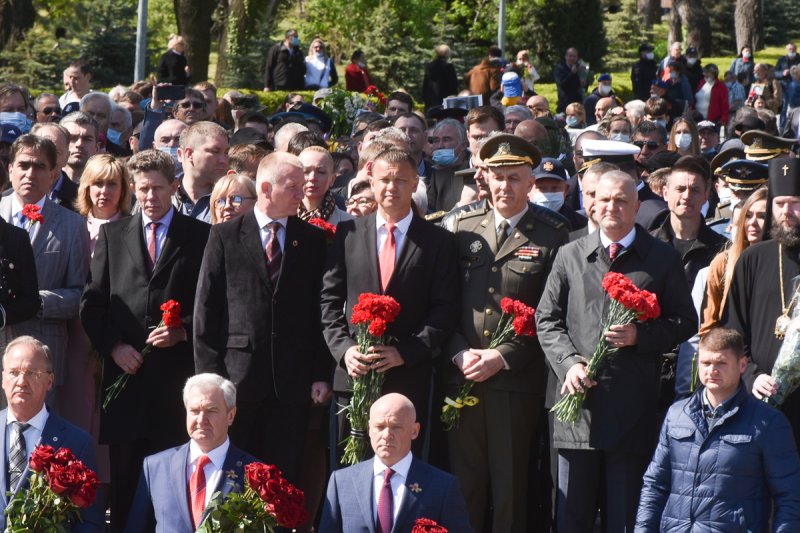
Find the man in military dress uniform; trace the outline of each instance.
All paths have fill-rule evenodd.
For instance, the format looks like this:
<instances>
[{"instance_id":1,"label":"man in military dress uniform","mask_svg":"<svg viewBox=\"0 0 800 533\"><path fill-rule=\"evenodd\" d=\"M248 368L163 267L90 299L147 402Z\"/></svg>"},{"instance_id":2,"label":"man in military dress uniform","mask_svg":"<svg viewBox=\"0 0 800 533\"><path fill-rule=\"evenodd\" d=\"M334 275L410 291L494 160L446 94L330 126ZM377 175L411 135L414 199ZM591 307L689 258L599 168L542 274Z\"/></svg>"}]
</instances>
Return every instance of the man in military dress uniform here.
<instances>
[{"instance_id":1,"label":"man in military dress uniform","mask_svg":"<svg viewBox=\"0 0 800 533\"><path fill-rule=\"evenodd\" d=\"M466 499L473 528L483 530L489 507L493 509L491 531L526 532L528 469L534 430L542 410L545 388L545 365L543 353L535 337L518 337L495 348L488 347L501 316L500 300L505 297L520 300L534 308L537 304L556 252L568 240L568 229L562 219L548 210L528 203L527 196L533 185L532 170L542 159L537 148L520 137L502 134L489 139L480 151L480 157L488 168L487 181L491 194L491 208L462 214L454 223L460 269L461 307L459 326L446 347L444 377L451 399L466 378L476 382L471 394L478 400L477 404L461 409L459 426L449 432L451 470L459 477Z\"/></svg>"}]
</instances>

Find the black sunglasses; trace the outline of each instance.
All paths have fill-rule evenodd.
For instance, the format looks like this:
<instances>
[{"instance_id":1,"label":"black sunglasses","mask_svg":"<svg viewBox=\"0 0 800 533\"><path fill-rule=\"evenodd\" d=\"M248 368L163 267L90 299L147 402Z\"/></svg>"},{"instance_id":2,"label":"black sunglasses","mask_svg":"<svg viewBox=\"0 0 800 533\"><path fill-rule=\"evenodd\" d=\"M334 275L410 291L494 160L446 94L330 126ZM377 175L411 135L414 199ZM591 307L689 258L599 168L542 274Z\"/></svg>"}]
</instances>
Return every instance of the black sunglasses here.
<instances>
[{"instance_id":1,"label":"black sunglasses","mask_svg":"<svg viewBox=\"0 0 800 533\"><path fill-rule=\"evenodd\" d=\"M645 145L648 149L653 150L658 148L659 147L659 143L651 140L652 141L635 141L631 144L633 144L641 149L645 147Z\"/></svg>"},{"instance_id":2,"label":"black sunglasses","mask_svg":"<svg viewBox=\"0 0 800 533\"><path fill-rule=\"evenodd\" d=\"M47 115L56 114L60 114L62 110L58 107L47 107L43 109L42 108L42 113L46 114Z\"/></svg>"},{"instance_id":3,"label":"black sunglasses","mask_svg":"<svg viewBox=\"0 0 800 533\"><path fill-rule=\"evenodd\" d=\"M192 108L193 109L200 109L205 106L205 102L189 101L183 101L178 104L178 107L185 110Z\"/></svg>"}]
</instances>

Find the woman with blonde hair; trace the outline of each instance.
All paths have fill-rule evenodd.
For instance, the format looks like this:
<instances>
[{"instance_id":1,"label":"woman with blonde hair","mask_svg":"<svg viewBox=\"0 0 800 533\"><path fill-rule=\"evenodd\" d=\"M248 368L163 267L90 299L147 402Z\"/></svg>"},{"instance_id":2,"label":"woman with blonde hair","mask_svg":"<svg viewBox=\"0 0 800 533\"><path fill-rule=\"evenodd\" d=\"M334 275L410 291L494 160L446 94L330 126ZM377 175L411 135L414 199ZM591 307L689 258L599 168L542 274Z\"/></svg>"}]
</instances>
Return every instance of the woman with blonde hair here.
<instances>
[{"instance_id":1,"label":"woman with blonde hair","mask_svg":"<svg viewBox=\"0 0 800 533\"><path fill-rule=\"evenodd\" d=\"M253 210L257 197L255 182L247 176L238 174L228 174L217 181L211 193L210 202L212 209L211 214L212 224L216 224L230 220L247 213Z\"/></svg>"},{"instance_id":2,"label":"woman with blonde hair","mask_svg":"<svg viewBox=\"0 0 800 533\"><path fill-rule=\"evenodd\" d=\"M700 143L697 128L694 122L685 118L678 118L673 124L669 137L668 150L676 152L682 156L689 155L700 156Z\"/></svg>"},{"instance_id":3,"label":"woman with blonde hair","mask_svg":"<svg viewBox=\"0 0 800 533\"><path fill-rule=\"evenodd\" d=\"M731 236L731 244L710 262L705 301L701 315L701 325L699 331L701 337L715 326L719 325L724 309L735 265L744 250L750 246L759 242L763 239L767 202L767 187L761 187L743 202L738 210L738 218L732 223Z\"/></svg>"},{"instance_id":4,"label":"woman with blonde hair","mask_svg":"<svg viewBox=\"0 0 800 533\"><path fill-rule=\"evenodd\" d=\"M305 58L306 70L304 81L306 90L315 90L332 87L338 83L338 76L333 59L326 54L326 48L324 42L318 37L311 42L307 57Z\"/></svg>"},{"instance_id":5,"label":"woman with blonde hair","mask_svg":"<svg viewBox=\"0 0 800 533\"><path fill-rule=\"evenodd\" d=\"M75 206L78 213L87 218L87 226L90 236L90 251L93 255L101 226L106 223L117 220L130 214L131 201L130 180L130 174L124 162L106 153L92 156L87 162L80 180L78 192L75 202Z\"/></svg>"}]
</instances>

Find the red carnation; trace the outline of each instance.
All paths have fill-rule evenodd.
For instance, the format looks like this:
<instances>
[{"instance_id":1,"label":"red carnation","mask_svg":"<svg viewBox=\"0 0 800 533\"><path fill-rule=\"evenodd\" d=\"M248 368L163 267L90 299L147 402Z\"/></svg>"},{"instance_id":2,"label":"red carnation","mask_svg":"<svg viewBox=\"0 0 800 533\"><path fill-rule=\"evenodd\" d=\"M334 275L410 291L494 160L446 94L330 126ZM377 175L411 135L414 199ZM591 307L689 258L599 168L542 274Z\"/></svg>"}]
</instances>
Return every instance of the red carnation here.
<instances>
[{"instance_id":1,"label":"red carnation","mask_svg":"<svg viewBox=\"0 0 800 533\"><path fill-rule=\"evenodd\" d=\"M433 520L426 518L418 518L414 523L411 533L447 533L448 530Z\"/></svg>"},{"instance_id":2,"label":"red carnation","mask_svg":"<svg viewBox=\"0 0 800 533\"><path fill-rule=\"evenodd\" d=\"M369 333L375 337L382 337L385 333L387 328L387 324L385 320L381 318L374 318L370 323L368 327Z\"/></svg>"},{"instance_id":3,"label":"red carnation","mask_svg":"<svg viewBox=\"0 0 800 533\"><path fill-rule=\"evenodd\" d=\"M324 230L327 239L331 240L335 237L336 231L336 226L328 222L323 219L318 217L315 217L308 220L309 224L316 226Z\"/></svg>"},{"instance_id":4,"label":"red carnation","mask_svg":"<svg viewBox=\"0 0 800 533\"><path fill-rule=\"evenodd\" d=\"M36 472L42 472L48 469L52 461L56 451L50 446L45 445L41 445L36 447L31 455L30 462L30 469Z\"/></svg>"},{"instance_id":5,"label":"red carnation","mask_svg":"<svg viewBox=\"0 0 800 533\"><path fill-rule=\"evenodd\" d=\"M181 317L181 304L175 300L169 300L161 305L160 308L162 312L162 324L168 328L179 328L183 326L183 323Z\"/></svg>"},{"instance_id":6,"label":"red carnation","mask_svg":"<svg viewBox=\"0 0 800 533\"><path fill-rule=\"evenodd\" d=\"M28 219L33 223L41 223L45 220L41 212L41 208L37 205L33 204L27 204L23 206L22 215Z\"/></svg>"},{"instance_id":7,"label":"red carnation","mask_svg":"<svg viewBox=\"0 0 800 533\"><path fill-rule=\"evenodd\" d=\"M514 314L515 308L515 300L509 297L505 297L501 299L500 306L503 313L508 314Z\"/></svg>"}]
</instances>

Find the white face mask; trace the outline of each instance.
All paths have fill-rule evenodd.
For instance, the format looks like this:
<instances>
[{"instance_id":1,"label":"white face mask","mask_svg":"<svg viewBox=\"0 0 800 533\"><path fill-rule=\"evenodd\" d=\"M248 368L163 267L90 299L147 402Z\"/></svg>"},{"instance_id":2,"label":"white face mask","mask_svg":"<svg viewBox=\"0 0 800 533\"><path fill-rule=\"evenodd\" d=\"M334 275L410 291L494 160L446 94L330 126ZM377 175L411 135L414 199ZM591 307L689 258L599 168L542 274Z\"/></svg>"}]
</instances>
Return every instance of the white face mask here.
<instances>
[{"instance_id":1,"label":"white face mask","mask_svg":"<svg viewBox=\"0 0 800 533\"><path fill-rule=\"evenodd\" d=\"M728 187L724 187L718 192L719 200L720 198L720 203L730 202L730 201L733 196L732 192Z\"/></svg>"},{"instance_id":2,"label":"white face mask","mask_svg":"<svg viewBox=\"0 0 800 533\"><path fill-rule=\"evenodd\" d=\"M687 64L690 66L694 66L697 62L697 58L687 58Z\"/></svg>"},{"instance_id":3,"label":"white face mask","mask_svg":"<svg viewBox=\"0 0 800 533\"><path fill-rule=\"evenodd\" d=\"M797 53L795 52L788 52L787 54L790 59L794 59L796 57Z\"/></svg>"},{"instance_id":4,"label":"white face mask","mask_svg":"<svg viewBox=\"0 0 800 533\"><path fill-rule=\"evenodd\" d=\"M708 76L709 77L705 77L705 82L710 85L713 85L716 80L714 77Z\"/></svg>"},{"instance_id":5,"label":"white face mask","mask_svg":"<svg viewBox=\"0 0 800 533\"><path fill-rule=\"evenodd\" d=\"M676 142L676 146L681 150L686 150L690 147L692 142L692 138L691 134L687 133L684 133L677 135L675 140Z\"/></svg>"},{"instance_id":6,"label":"white face mask","mask_svg":"<svg viewBox=\"0 0 800 533\"><path fill-rule=\"evenodd\" d=\"M647 52L645 57L649 60L653 60L654 58L654 53L652 52Z\"/></svg>"},{"instance_id":7,"label":"white face mask","mask_svg":"<svg viewBox=\"0 0 800 533\"><path fill-rule=\"evenodd\" d=\"M630 135L623 133L619 132L610 135L608 140L623 142L628 143L630 140Z\"/></svg>"},{"instance_id":8,"label":"white face mask","mask_svg":"<svg viewBox=\"0 0 800 533\"><path fill-rule=\"evenodd\" d=\"M749 52L743 52L742 55L743 58L748 59L751 57L751 53Z\"/></svg>"},{"instance_id":9,"label":"white face mask","mask_svg":"<svg viewBox=\"0 0 800 533\"><path fill-rule=\"evenodd\" d=\"M612 86L603 84L599 86L599 91L601 95L605 96L611 93L612 91Z\"/></svg>"},{"instance_id":10,"label":"white face mask","mask_svg":"<svg viewBox=\"0 0 800 533\"><path fill-rule=\"evenodd\" d=\"M542 193L537 191L532 198L534 204L547 208L553 211L558 212L563 205L565 198L564 194L559 192L547 193Z\"/></svg>"}]
</instances>

